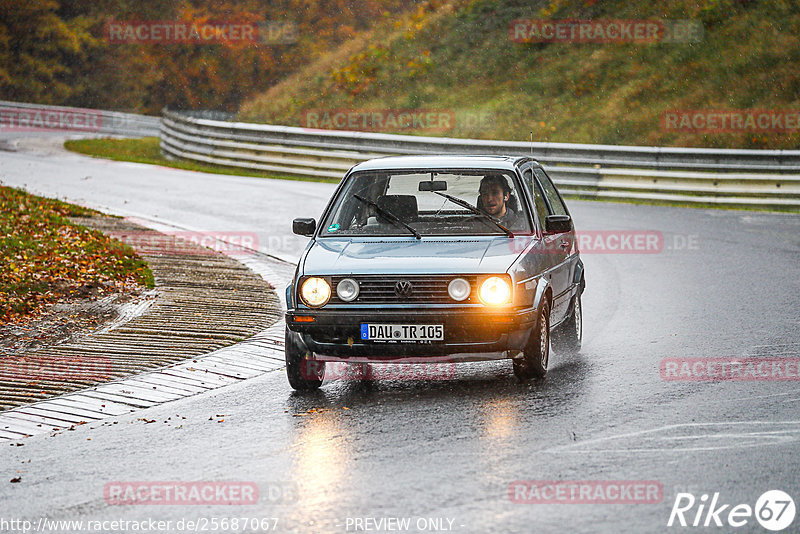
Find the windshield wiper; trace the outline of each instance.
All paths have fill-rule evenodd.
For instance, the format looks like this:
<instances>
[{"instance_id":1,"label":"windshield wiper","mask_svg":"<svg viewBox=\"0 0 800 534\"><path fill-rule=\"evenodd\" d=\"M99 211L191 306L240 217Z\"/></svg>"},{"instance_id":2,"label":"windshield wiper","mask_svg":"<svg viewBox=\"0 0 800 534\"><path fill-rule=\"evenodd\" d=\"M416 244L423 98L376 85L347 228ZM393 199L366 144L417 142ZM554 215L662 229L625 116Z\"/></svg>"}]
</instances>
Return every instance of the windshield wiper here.
<instances>
[{"instance_id":1,"label":"windshield wiper","mask_svg":"<svg viewBox=\"0 0 800 534\"><path fill-rule=\"evenodd\" d=\"M477 215L484 217L504 232L508 237L513 238L514 234L491 215L470 204L469 203L458 198L438 191L432 191L436 194L445 198L458 205L467 209Z\"/></svg>"},{"instance_id":2,"label":"windshield wiper","mask_svg":"<svg viewBox=\"0 0 800 534\"><path fill-rule=\"evenodd\" d=\"M409 230L416 238L421 240L421 235L418 231L389 211L381 207L376 203L370 200L364 198L354 193L353 197L366 204L374 208L388 220Z\"/></svg>"}]
</instances>

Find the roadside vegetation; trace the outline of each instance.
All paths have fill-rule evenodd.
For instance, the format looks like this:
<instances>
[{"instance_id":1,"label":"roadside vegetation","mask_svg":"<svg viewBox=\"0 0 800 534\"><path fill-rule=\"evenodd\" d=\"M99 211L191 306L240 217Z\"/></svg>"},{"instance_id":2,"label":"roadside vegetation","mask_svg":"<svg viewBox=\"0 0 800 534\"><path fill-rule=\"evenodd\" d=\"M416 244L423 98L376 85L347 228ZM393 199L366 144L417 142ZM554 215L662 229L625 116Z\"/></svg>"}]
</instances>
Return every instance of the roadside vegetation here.
<instances>
[{"instance_id":1,"label":"roadside vegetation","mask_svg":"<svg viewBox=\"0 0 800 534\"><path fill-rule=\"evenodd\" d=\"M664 128L666 110L778 110L796 113L800 106L800 3L789 0L666 0L659 2L616 0L366 0L355 3L344 0L280 0L268 3L251 0L183 0L151 3L92 0L33 2L10 0L0 10L0 66L0 93L2 99L156 114L163 108L238 111L241 120L301 126L305 112L324 110L425 110L449 114L447 128L430 130L384 128L389 132L514 140L563 142L729 148L800 148L798 128L782 133L701 133ZM562 42L518 43L509 38L510 22L519 19L564 20L656 19L700 22L704 32L696 41L611 44ZM107 21L180 21L188 23L233 20L254 24L285 19L290 12L296 26L295 42L277 45L249 42L199 45L192 43L111 42L105 32Z\"/></svg>"},{"instance_id":2,"label":"roadside vegetation","mask_svg":"<svg viewBox=\"0 0 800 534\"><path fill-rule=\"evenodd\" d=\"M347 41L374 23L410 8L408 0L324 0L320 1L298 0L178 0L149 2L108 0L2 0L0 9L0 99L156 114L165 106L174 109L212 109L234 111L245 97L262 91L327 50ZM107 29L109 21L126 22L166 21L203 24L212 21L255 25L289 21L294 27L286 44L243 40L216 44L139 42L113 42Z\"/></svg>"},{"instance_id":3,"label":"roadside vegetation","mask_svg":"<svg viewBox=\"0 0 800 534\"><path fill-rule=\"evenodd\" d=\"M154 287L153 276L145 261L138 257L132 248L101 233L72 222L68 218L98 215L95 211L58 201L29 194L19 189L0 186L0 271L0 323L4 324L18 322L35 317L49 305L59 302L127 291L142 287Z\"/></svg>"},{"instance_id":4,"label":"roadside vegetation","mask_svg":"<svg viewBox=\"0 0 800 534\"><path fill-rule=\"evenodd\" d=\"M800 106L800 78L795 67L800 59L800 6L797 2L754 0L667 0L660 2L561 0L532 2L516 0L480 0L455 2L425 2L332 51L241 106L240 120L299 126L307 110L376 110L417 109L453 112L456 126L445 132L426 132L412 128L390 132L525 141L532 135L535 141L726 148L800 148L799 133L725 133L709 134L669 131L661 125L666 110L798 110ZM703 23L703 36L698 42L605 44L593 43L515 43L508 38L511 20L530 19L632 19L689 20Z\"/></svg>"}]
</instances>

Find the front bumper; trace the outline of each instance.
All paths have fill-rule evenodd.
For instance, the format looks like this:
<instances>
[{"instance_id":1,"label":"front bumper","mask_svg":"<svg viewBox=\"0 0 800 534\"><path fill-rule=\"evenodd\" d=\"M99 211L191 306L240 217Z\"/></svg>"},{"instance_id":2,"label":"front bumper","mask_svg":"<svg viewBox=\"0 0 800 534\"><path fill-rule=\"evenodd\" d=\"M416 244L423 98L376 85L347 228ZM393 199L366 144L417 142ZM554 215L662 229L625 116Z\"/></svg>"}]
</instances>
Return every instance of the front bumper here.
<instances>
[{"instance_id":1,"label":"front bumper","mask_svg":"<svg viewBox=\"0 0 800 534\"><path fill-rule=\"evenodd\" d=\"M496 353L512 350L523 350L536 320L536 309L513 309L489 310L485 308L451 309L391 309L370 307L357 309L289 310L286 314L286 324L289 329L300 334L307 347L319 360L329 356L338 359L369 360L373 361L407 359L411 357L416 361L439 359L444 356L457 354ZM360 336L361 323L430 324L444 324L444 341L428 343L408 342L381 342L361 341ZM305 318L313 317L313 321L296 321L298 316Z\"/></svg>"}]
</instances>

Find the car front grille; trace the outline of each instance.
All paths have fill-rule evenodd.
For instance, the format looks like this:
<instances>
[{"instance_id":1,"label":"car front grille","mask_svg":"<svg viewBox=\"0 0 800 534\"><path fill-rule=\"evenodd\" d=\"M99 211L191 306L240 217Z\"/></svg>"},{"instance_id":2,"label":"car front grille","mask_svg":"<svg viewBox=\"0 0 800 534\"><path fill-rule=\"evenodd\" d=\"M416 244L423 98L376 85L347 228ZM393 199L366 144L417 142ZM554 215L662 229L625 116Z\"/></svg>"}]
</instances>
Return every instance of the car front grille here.
<instances>
[{"instance_id":1,"label":"car front grille","mask_svg":"<svg viewBox=\"0 0 800 534\"><path fill-rule=\"evenodd\" d=\"M359 304L390 303L394 304L415 303L438 304L466 304L479 302L477 296L477 275L413 275L409 276L391 275L353 275L349 276L336 276L332 277L333 294L330 303L345 304ZM340 300L336 295L336 285L345 278L351 278L356 280L360 286L359 296L353 301L349 303ZM470 284L471 292L468 298L460 302L452 299L448 292L448 285L454 278L463 278ZM397 283L409 282L412 289L410 295L400 295L396 289Z\"/></svg>"}]
</instances>

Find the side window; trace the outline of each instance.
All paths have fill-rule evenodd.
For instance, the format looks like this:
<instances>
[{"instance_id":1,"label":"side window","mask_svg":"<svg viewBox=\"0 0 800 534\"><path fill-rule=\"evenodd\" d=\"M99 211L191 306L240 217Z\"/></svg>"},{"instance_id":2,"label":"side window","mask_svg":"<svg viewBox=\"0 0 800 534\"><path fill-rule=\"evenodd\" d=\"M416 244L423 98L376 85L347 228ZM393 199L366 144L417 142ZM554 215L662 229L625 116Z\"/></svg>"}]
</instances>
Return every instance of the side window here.
<instances>
[{"instance_id":1,"label":"side window","mask_svg":"<svg viewBox=\"0 0 800 534\"><path fill-rule=\"evenodd\" d=\"M533 189L533 180L532 169L529 167L523 170L523 180L530 193Z\"/></svg>"},{"instance_id":2,"label":"side window","mask_svg":"<svg viewBox=\"0 0 800 534\"><path fill-rule=\"evenodd\" d=\"M536 209L541 226L544 230L545 221L546 217L550 214L539 184L535 182L534 187L534 200Z\"/></svg>"},{"instance_id":3,"label":"side window","mask_svg":"<svg viewBox=\"0 0 800 534\"><path fill-rule=\"evenodd\" d=\"M522 169L523 182L534 202L534 208L538 216L541 225L543 228L546 215L548 214L546 205L545 203L540 189L533 178L533 172L529 163L527 166Z\"/></svg>"},{"instance_id":4,"label":"side window","mask_svg":"<svg viewBox=\"0 0 800 534\"><path fill-rule=\"evenodd\" d=\"M552 182L543 170L539 168L537 168L533 171L544 189L546 195L554 214L559 215L568 215L566 208L558 194Z\"/></svg>"}]
</instances>

